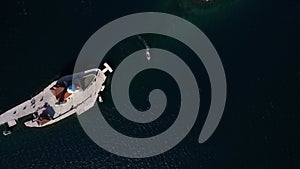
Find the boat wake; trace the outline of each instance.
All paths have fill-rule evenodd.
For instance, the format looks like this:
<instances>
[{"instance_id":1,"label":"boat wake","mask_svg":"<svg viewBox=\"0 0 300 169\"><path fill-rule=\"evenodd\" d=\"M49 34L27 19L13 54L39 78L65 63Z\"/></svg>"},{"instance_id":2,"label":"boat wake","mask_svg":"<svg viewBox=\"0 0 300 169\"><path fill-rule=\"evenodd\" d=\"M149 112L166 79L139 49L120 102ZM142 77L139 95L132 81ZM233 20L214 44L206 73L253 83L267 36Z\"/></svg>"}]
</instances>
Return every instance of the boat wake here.
<instances>
[{"instance_id":1,"label":"boat wake","mask_svg":"<svg viewBox=\"0 0 300 169\"><path fill-rule=\"evenodd\" d=\"M146 56L147 60L150 60L151 59L150 48L148 44L144 39L145 38L143 38L139 35L138 34L138 39L142 42L145 48L146 52Z\"/></svg>"}]
</instances>

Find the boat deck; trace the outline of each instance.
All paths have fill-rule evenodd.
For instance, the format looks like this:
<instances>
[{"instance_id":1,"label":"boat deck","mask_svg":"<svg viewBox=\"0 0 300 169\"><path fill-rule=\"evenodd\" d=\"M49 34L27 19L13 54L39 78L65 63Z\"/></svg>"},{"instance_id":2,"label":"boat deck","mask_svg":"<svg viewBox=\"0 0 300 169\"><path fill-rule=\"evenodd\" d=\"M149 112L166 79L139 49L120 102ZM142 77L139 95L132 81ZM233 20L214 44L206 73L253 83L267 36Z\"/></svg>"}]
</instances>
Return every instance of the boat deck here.
<instances>
[{"instance_id":1,"label":"boat deck","mask_svg":"<svg viewBox=\"0 0 300 169\"><path fill-rule=\"evenodd\" d=\"M31 114L35 112L44 106L47 101L50 105L54 105L56 101L55 96L51 93L50 88L57 83L56 82L56 81L50 84L50 85L37 95L29 100L26 101L7 111L0 115L0 125L1 125L10 121L16 120L23 117Z\"/></svg>"}]
</instances>

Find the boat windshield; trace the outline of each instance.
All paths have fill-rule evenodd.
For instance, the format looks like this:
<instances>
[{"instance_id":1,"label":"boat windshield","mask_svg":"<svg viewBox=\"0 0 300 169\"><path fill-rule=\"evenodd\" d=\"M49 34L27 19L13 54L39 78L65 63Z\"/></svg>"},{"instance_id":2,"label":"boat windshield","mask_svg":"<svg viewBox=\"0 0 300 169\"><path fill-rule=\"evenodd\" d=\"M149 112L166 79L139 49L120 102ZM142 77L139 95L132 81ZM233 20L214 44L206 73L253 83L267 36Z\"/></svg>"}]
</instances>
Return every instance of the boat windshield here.
<instances>
[{"instance_id":1,"label":"boat windshield","mask_svg":"<svg viewBox=\"0 0 300 169\"><path fill-rule=\"evenodd\" d=\"M96 76L93 74L89 74L91 75L87 75L79 79L81 88L83 89L81 90L85 90L94 80Z\"/></svg>"}]
</instances>

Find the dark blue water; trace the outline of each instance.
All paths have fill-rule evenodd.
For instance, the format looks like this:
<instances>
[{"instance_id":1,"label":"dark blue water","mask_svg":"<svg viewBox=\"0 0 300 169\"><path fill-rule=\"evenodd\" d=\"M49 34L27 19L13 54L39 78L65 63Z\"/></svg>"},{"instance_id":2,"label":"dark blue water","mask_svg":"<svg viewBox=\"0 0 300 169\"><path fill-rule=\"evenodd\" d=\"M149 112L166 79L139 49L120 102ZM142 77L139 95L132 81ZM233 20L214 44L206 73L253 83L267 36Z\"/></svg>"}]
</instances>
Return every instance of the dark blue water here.
<instances>
[{"instance_id":1,"label":"dark blue water","mask_svg":"<svg viewBox=\"0 0 300 169\"><path fill-rule=\"evenodd\" d=\"M189 65L195 76L199 85L201 97L201 106L196 124L186 138L173 149L161 155L145 159L132 159L116 156L100 148L91 141L81 128L75 115L57 124L41 129L28 129L21 125L15 128L13 134L7 137L0 136L0 168L188 168L261 169L295 169L300 167L299 104L300 69L299 59L300 2L295 0L279 1L268 0L261 2L230 0L220 0L206 6L194 0L174 0L141 2L143 1L85 1L50 1L46 2L16 1L1 2L0 15L0 48L1 53L0 70L1 74L0 93L0 108L2 112L35 95L52 81L63 75L72 73L74 64L79 53L86 40L97 30L110 21L131 13L150 11L166 12L185 18L199 27L210 39L220 55L226 74L228 86L228 95L226 107L221 123L212 137L205 144L199 144L197 140L209 108L210 88L207 74L202 64L187 46L171 38L149 34L142 35L151 47L159 47L173 52L179 56ZM136 137L148 137L166 130L176 118L179 102L179 92L175 82L169 75L155 70L147 70L135 77L130 88L131 99L134 106L142 110L148 108L147 95L150 90L157 88L164 90L168 98L168 106L165 112L158 120L146 125L135 124L123 118L116 112L110 99L110 77L103 97L108 100L100 106L106 119L117 131ZM129 54L144 47L136 37L131 37L117 44L104 58L115 67ZM160 85L159 81L169 85Z\"/></svg>"}]
</instances>

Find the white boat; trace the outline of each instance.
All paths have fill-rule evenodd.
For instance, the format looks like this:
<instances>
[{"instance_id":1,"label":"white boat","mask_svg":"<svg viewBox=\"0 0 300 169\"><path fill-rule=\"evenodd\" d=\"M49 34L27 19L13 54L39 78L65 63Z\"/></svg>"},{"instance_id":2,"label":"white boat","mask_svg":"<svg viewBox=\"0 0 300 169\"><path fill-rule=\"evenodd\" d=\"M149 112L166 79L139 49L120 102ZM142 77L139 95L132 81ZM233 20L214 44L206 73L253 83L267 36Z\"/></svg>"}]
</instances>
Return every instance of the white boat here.
<instances>
[{"instance_id":1,"label":"white boat","mask_svg":"<svg viewBox=\"0 0 300 169\"><path fill-rule=\"evenodd\" d=\"M17 124L17 120L25 116L32 115L34 119L24 122L25 126L30 127L43 127L55 123L72 115L76 113L79 115L85 112L89 109L93 107L98 98L101 97L99 93L104 89L104 83L106 79L105 73L113 71L109 65L106 63L104 63L105 68L101 70L97 68L88 70L70 75L62 77L56 81L53 82L37 95L36 96L13 108L0 115L0 125L6 124L11 127ZM2 133L6 135L11 133Z\"/></svg>"}]
</instances>

